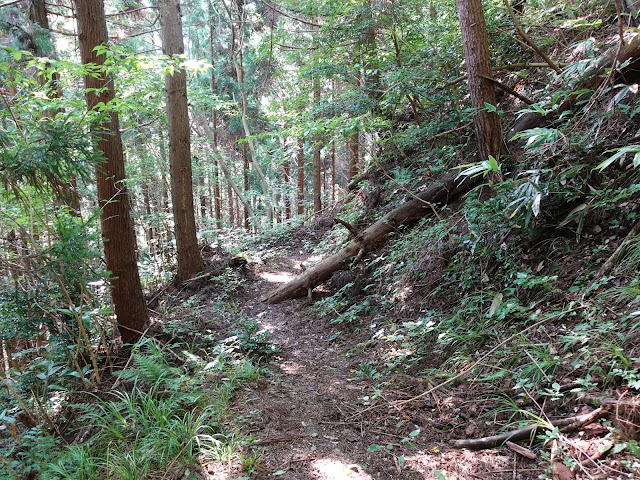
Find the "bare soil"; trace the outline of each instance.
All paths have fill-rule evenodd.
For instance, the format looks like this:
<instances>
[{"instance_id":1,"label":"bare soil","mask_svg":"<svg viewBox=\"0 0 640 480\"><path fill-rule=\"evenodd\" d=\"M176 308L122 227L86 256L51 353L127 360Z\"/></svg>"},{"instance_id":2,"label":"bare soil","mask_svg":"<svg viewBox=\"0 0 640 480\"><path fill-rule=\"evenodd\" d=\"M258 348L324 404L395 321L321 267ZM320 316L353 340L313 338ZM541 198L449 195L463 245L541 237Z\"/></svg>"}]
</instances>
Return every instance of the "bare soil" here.
<instances>
[{"instance_id":1,"label":"bare soil","mask_svg":"<svg viewBox=\"0 0 640 480\"><path fill-rule=\"evenodd\" d=\"M253 474L218 465L207 466L208 478L220 480L247 477L254 479L348 479L357 480L380 479L521 479L536 478L542 471L537 461L528 460L508 449L476 451L448 449L449 439L476 435L485 430L472 401L480 392L454 387L399 407L392 402L414 397L429 387L422 379L400 374L387 375L382 373L374 379L357 373L361 364L369 361L378 354L374 349L353 348L373 334L369 331L341 332L329 320L319 318L307 299L285 301L274 306L259 302L261 295L300 272L300 264L309 261L309 256L299 255L249 267L249 291L241 300L239 315L257 319L263 328L270 332L272 341L282 349L268 366L271 374L248 385L238 394L232 408L233 417L230 429L235 429L259 448L260 460Z\"/></svg>"}]
</instances>

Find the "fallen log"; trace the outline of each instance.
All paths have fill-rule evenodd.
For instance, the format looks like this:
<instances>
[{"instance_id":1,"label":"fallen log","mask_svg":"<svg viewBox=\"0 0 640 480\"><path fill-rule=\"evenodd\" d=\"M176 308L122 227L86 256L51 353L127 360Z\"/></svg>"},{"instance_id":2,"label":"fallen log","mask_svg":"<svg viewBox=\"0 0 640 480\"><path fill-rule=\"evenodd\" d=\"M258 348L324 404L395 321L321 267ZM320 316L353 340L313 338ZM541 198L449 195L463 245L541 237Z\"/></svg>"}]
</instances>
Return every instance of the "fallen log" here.
<instances>
[{"instance_id":1,"label":"fallen log","mask_svg":"<svg viewBox=\"0 0 640 480\"><path fill-rule=\"evenodd\" d=\"M459 172L451 172L446 174L412 199L406 202L385 215L379 220L361 232L340 251L310 268L286 284L267 293L260 300L269 303L277 303L286 299L298 297L307 294L309 290L329 279L334 272L344 268L353 257L361 258L363 254L371 250L383 242L388 235L402 225L411 223L435 211L433 207L437 204L445 204L450 201L469 191L482 182L482 176L458 178Z\"/></svg>"}]
</instances>

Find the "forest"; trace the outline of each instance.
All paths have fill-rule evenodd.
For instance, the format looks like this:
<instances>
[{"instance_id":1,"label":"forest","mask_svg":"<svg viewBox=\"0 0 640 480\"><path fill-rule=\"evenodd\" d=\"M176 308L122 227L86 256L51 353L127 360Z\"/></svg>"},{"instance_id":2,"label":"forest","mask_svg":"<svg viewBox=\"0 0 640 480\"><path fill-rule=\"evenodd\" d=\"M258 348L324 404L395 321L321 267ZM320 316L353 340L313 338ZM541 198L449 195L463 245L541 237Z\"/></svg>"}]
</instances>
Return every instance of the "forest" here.
<instances>
[{"instance_id":1,"label":"forest","mask_svg":"<svg viewBox=\"0 0 640 480\"><path fill-rule=\"evenodd\" d=\"M0 0L0 479L305 480L640 479L640 1L634 0L123 0Z\"/></svg>"}]
</instances>

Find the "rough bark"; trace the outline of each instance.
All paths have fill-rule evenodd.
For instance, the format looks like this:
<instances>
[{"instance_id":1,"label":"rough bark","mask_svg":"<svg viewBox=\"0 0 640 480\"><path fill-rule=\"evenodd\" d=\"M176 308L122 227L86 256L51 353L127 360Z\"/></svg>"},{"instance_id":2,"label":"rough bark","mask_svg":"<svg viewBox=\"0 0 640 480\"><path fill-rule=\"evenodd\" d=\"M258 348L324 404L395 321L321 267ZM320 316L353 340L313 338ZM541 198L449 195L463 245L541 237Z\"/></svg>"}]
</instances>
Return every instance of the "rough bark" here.
<instances>
[{"instance_id":1,"label":"rough bark","mask_svg":"<svg viewBox=\"0 0 640 480\"><path fill-rule=\"evenodd\" d=\"M486 25L481 0L456 0L462 35L465 61L467 69L468 82L472 107L480 109L474 116L474 127L481 156L483 160L491 156L498 158L502 142L499 118L496 112L491 112L484 109L486 103L497 106L494 84L488 79L493 77L490 58Z\"/></svg>"},{"instance_id":2,"label":"rough bark","mask_svg":"<svg viewBox=\"0 0 640 480\"><path fill-rule=\"evenodd\" d=\"M349 181L351 181L358 175L359 171L358 165L359 159L359 133L353 133L346 142L346 148L349 154Z\"/></svg>"},{"instance_id":3,"label":"rough bark","mask_svg":"<svg viewBox=\"0 0 640 480\"><path fill-rule=\"evenodd\" d=\"M297 211L298 215L304 214L304 139L299 137L298 142L298 154L297 158L298 162L297 168L298 172L298 198Z\"/></svg>"},{"instance_id":4,"label":"rough bark","mask_svg":"<svg viewBox=\"0 0 640 480\"><path fill-rule=\"evenodd\" d=\"M289 146L286 138L285 137L283 147L284 155L284 159L283 168L285 188L284 191L284 203L285 217L287 220L291 218L291 199L289 193L289 186L291 182L291 169L289 156L288 149Z\"/></svg>"},{"instance_id":5,"label":"rough bark","mask_svg":"<svg viewBox=\"0 0 640 480\"><path fill-rule=\"evenodd\" d=\"M131 342L139 335L148 319L148 315L138 272L136 256L136 243L132 219L130 215L130 205L125 180L124 158L117 113L112 111L104 123L92 126L92 132L98 138L97 147L102 153L104 160L97 169L97 183L98 199L101 210L101 224L107 268L111 273L112 298L120 332L124 342ZM108 43L108 37L103 0L76 0L76 8L81 58L83 64L103 65L105 59L105 55L97 55L93 48ZM90 110L99 103L108 105L115 97L113 80L103 75L86 75L85 80L87 105Z\"/></svg>"},{"instance_id":6,"label":"rough bark","mask_svg":"<svg viewBox=\"0 0 640 480\"><path fill-rule=\"evenodd\" d=\"M457 179L458 172L447 174L411 200L388 213L372 225L360 233L340 251L317 264L286 284L266 294L261 300L270 303L277 303L286 299L305 295L311 289L330 278L334 272L347 266L350 260L356 256L360 257L383 242L388 235L402 225L410 223L432 213L434 204L443 204L460 196L481 182L482 178L478 176L474 178Z\"/></svg>"},{"instance_id":7,"label":"rough bark","mask_svg":"<svg viewBox=\"0 0 640 480\"><path fill-rule=\"evenodd\" d=\"M313 163L313 195L314 213L318 216L322 210L322 200L321 196L322 186L322 166L321 151L322 147L317 139L314 144Z\"/></svg>"},{"instance_id":8,"label":"rough bark","mask_svg":"<svg viewBox=\"0 0 640 480\"><path fill-rule=\"evenodd\" d=\"M203 260L197 243L193 193L190 135L186 79L186 71L181 68L176 68L173 73L165 75L165 86L167 93L166 105L169 136L169 149L171 193L174 217L177 252L177 269L176 282L181 283L204 269ZM184 54L184 47L181 12L179 0L161 0L159 4L161 33L163 53L171 58Z\"/></svg>"},{"instance_id":9,"label":"rough bark","mask_svg":"<svg viewBox=\"0 0 640 480\"><path fill-rule=\"evenodd\" d=\"M220 182L218 169L217 158L213 159L213 193L216 224L218 229L222 229L222 202ZM213 9L211 0L208 1L209 23L209 48L210 58L212 66L211 71L210 86L212 97L216 98L216 84L215 69L214 46L214 30ZM218 144L217 125L217 111L214 107L212 113L213 129L213 133L212 137L214 145L214 150L217 151Z\"/></svg>"},{"instance_id":10,"label":"rough bark","mask_svg":"<svg viewBox=\"0 0 640 480\"><path fill-rule=\"evenodd\" d=\"M243 169L243 175L244 189L245 199L248 194L249 190L249 179L248 175L249 171L249 162L247 149L247 145L246 143L242 145ZM244 205L244 226L246 231L250 233L249 216L249 211L246 205Z\"/></svg>"},{"instance_id":11,"label":"rough bark","mask_svg":"<svg viewBox=\"0 0 640 480\"><path fill-rule=\"evenodd\" d=\"M335 203L336 183L336 149L335 140L332 140L331 149L331 193L332 203Z\"/></svg>"}]
</instances>

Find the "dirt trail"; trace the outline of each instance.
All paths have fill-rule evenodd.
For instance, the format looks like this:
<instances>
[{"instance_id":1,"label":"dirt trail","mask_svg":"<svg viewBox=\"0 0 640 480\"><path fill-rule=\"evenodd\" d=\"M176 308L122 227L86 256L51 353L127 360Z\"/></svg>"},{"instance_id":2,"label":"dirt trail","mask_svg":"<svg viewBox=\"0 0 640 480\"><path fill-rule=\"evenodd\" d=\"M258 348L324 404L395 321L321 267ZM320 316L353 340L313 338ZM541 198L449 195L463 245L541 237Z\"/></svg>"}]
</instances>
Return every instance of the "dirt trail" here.
<instances>
[{"instance_id":1,"label":"dirt trail","mask_svg":"<svg viewBox=\"0 0 640 480\"><path fill-rule=\"evenodd\" d=\"M425 400L406 410L383 408L362 414L373 399L375 384L373 379L355 376L358 365L367 359L347 355L356 343L348 334L342 334L328 321L317 318L305 299L287 301L274 306L259 302L260 295L299 272L299 266L307 257L295 257L270 262L255 269L247 300L242 309L243 314L258 320L263 327L271 332L271 340L283 350L269 366L273 374L250 385L238 395L232 411L241 418L235 426L245 436L252 436L261 449L261 462L251 479L330 480L419 479L513 478L514 456L495 451L477 453L446 450L447 434L433 435L433 427L449 430L445 423L438 423L439 416L451 417L459 408L447 410L447 404L456 402L454 396L436 401ZM386 389L375 402L396 399L384 396L393 394ZM372 444L381 445L381 450L369 451ZM420 430L415 437L408 434Z\"/></svg>"}]
</instances>

